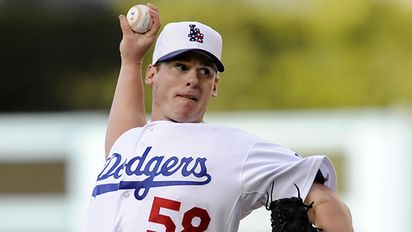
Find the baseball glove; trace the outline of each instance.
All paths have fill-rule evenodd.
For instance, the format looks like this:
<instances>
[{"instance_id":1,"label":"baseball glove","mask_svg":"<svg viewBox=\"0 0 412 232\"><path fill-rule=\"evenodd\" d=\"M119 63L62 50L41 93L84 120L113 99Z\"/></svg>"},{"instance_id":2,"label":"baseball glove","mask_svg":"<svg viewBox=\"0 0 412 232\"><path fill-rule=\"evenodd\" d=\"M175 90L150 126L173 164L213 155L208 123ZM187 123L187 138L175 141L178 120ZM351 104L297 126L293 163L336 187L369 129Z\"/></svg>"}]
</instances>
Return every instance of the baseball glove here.
<instances>
[{"instance_id":1,"label":"baseball glove","mask_svg":"<svg viewBox=\"0 0 412 232\"><path fill-rule=\"evenodd\" d=\"M314 227L312 223L309 220L307 212L313 207L313 202L309 205L305 205L300 195L300 191L297 185L295 183L298 193L298 197L284 198L273 201L272 200L268 207L269 195L267 192L268 196L266 206L267 210L271 211L271 222L272 232L315 232L322 231L322 229ZM273 192L273 184L272 186L272 194Z\"/></svg>"}]
</instances>

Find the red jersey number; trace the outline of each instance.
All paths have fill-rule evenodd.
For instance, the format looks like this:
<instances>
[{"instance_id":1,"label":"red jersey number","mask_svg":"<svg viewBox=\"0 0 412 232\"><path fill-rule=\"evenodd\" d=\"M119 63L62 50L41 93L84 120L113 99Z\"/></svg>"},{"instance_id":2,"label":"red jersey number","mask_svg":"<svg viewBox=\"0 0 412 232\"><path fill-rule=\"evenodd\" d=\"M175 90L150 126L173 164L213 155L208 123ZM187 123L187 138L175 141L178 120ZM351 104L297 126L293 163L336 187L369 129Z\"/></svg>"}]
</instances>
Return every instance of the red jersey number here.
<instances>
[{"instance_id":1,"label":"red jersey number","mask_svg":"<svg viewBox=\"0 0 412 232\"><path fill-rule=\"evenodd\" d=\"M176 232L176 225L173 221L169 216L160 214L160 209L164 208L176 211L180 211L181 202L176 201L159 197L155 197L153 201L151 212L149 217L149 221L155 223L164 225L166 229L166 232ZM182 232L204 232L208 227L211 219L207 211L205 209L194 207L184 213L181 225L183 226ZM195 223L199 225L192 225L194 218L198 218L199 223ZM147 232L154 232L156 231L147 230Z\"/></svg>"}]
</instances>

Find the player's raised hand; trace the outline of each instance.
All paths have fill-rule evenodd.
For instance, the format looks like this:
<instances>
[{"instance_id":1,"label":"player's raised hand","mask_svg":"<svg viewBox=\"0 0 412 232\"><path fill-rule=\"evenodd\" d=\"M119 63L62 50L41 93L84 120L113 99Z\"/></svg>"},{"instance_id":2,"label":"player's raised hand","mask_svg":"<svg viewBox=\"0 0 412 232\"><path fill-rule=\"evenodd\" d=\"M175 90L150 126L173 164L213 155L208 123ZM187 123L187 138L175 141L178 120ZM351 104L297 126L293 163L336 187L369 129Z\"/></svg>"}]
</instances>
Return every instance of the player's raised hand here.
<instances>
[{"instance_id":1,"label":"player's raised hand","mask_svg":"<svg viewBox=\"0 0 412 232\"><path fill-rule=\"evenodd\" d=\"M130 63L141 64L145 55L150 47L153 43L160 28L160 17L158 8L154 5L149 3L147 5L150 9L149 13L152 18L152 24L151 29L147 32L142 34L134 32L129 26L127 18L123 15L119 15L119 21L123 36L120 45L120 50L122 62Z\"/></svg>"}]
</instances>

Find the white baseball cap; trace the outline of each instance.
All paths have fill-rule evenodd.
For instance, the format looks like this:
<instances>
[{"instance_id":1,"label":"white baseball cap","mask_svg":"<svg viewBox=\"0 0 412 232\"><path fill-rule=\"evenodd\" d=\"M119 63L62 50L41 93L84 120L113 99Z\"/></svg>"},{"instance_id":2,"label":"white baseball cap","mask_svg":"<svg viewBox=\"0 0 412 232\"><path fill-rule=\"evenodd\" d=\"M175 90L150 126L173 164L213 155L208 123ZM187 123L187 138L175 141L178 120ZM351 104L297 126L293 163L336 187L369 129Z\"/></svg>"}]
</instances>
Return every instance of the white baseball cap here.
<instances>
[{"instance_id":1,"label":"white baseball cap","mask_svg":"<svg viewBox=\"0 0 412 232\"><path fill-rule=\"evenodd\" d=\"M187 51L192 50L200 51L210 57L219 72L224 72L224 66L221 61L222 47L222 36L216 31L208 26L198 22L175 22L168 24L164 27L157 40L154 48L152 64L172 58Z\"/></svg>"}]
</instances>

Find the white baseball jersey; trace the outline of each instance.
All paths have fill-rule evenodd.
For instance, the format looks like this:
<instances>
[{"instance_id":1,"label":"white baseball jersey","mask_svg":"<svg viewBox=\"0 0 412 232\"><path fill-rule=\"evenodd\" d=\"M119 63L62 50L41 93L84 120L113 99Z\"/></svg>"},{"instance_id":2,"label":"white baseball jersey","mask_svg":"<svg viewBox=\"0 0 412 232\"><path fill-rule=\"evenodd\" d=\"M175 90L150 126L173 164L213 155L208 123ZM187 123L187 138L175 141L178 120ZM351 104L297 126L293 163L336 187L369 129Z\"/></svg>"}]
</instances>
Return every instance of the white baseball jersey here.
<instances>
[{"instance_id":1,"label":"white baseball jersey","mask_svg":"<svg viewBox=\"0 0 412 232\"><path fill-rule=\"evenodd\" d=\"M294 183L299 187L302 198L306 196L319 169L327 178L325 184L335 191L336 178L334 169L330 161L324 156L299 157L292 151L282 146L267 142L255 136L238 129L202 123L176 123L165 121L152 121L143 127L131 129L123 134L113 145L110 155L97 179L90 203L85 230L89 232L95 231L104 232L122 231L127 232L165 232L186 231L233 232L238 230L239 222L253 210L266 204L268 194L274 185L272 200L298 195Z\"/></svg>"}]
</instances>

